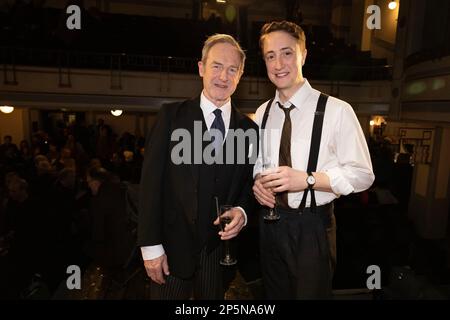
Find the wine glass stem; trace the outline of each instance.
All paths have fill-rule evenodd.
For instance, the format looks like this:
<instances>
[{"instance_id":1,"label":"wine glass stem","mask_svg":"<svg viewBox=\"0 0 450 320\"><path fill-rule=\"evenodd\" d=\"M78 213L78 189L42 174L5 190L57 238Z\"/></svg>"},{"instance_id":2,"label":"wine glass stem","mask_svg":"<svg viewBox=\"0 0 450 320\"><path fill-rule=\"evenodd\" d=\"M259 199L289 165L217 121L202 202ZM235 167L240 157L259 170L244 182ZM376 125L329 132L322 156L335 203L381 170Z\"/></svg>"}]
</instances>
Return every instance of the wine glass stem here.
<instances>
[{"instance_id":1,"label":"wine glass stem","mask_svg":"<svg viewBox=\"0 0 450 320\"><path fill-rule=\"evenodd\" d=\"M276 207L278 202L277 199L278 199L276 195L275 196L275 206L274 208L271 208L271 214L274 215L275 213L275 208Z\"/></svg>"},{"instance_id":2,"label":"wine glass stem","mask_svg":"<svg viewBox=\"0 0 450 320\"><path fill-rule=\"evenodd\" d=\"M227 240L226 239L224 244L225 246L225 259L227 259L227 260L231 258L230 251L229 241Z\"/></svg>"}]
</instances>

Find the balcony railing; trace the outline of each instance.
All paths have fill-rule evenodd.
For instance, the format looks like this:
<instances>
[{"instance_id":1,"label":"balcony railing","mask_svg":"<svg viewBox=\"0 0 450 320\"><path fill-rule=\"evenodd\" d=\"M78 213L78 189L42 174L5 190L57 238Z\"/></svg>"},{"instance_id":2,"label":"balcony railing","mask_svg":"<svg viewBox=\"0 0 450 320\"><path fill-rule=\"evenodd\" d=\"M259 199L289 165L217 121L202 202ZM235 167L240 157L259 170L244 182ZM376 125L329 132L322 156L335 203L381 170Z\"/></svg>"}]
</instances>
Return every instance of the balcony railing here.
<instances>
[{"instance_id":1,"label":"balcony railing","mask_svg":"<svg viewBox=\"0 0 450 320\"><path fill-rule=\"evenodd\" d=\"M72 51L27 48L7 47L0 47L0 61L6 71L6 65L25 65L51 67L70 69L75 68L140 71L179 73L197 73L197 59L180 57L164 56L157 56L142 54L112 53L103 53ZM303 68L304 75L310 79L317 80L350 81L385 80L392 78L392 66L353 66L337 64L331 65L307 64ZM266 69L261 57L252 56L247 58L245 70L245 76L266 77Z\"/></svg>"},{"instance_id":2,"label":"balcony railing","mask_svg":"<svg viewBox=\"0 0 450 320\"><path fill-rule=\"evenodd\" d=\"M412 54L406 57L405 62L405 67L409 67L420 63L432 60L440 59L447 56L450 56L450 46L448 43L447 47L443 47L438 49L425 49Z\"/></svg>"}]
</instances>

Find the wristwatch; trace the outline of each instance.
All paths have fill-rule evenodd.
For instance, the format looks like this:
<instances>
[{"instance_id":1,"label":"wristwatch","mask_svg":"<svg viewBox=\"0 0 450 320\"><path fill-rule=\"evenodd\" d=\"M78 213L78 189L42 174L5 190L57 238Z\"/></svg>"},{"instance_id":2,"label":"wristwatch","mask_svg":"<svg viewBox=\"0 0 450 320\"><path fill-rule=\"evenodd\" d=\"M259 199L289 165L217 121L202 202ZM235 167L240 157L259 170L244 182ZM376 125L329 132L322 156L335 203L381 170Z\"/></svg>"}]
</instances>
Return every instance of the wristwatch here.
<instances>
[{"instance_id":1,"label":"wristwatch","mask_svg":"<svg viewBox=\"0 0 450 320\"><path fill-rule=\"evenodd\" d=\"M316 179L315 178L310 171L309 173L308 171L308 175L306 181L308 185L308 188L311 189L312 189L315 183L316 183Z\"/></svg>"}]
</instances>

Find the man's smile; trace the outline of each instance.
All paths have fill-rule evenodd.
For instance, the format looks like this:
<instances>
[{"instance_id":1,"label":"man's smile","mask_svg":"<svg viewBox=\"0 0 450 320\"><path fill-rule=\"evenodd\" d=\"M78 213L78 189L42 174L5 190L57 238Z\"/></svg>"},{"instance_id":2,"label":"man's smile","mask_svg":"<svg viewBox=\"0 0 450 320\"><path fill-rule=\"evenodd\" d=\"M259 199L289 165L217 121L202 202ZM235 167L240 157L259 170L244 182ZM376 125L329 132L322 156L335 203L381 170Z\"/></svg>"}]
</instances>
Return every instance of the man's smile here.
<instances>
[{"instance_id":1,"label":"man's smile","mask_svg":"<svg viewBox=\"0 0 450 320\"><path fill-rule=\"evenodd\" d=\"M282 78L286 77L289 73L290 72L279 72L281 73L276 73L274 74L276 78Z\"/></svg>"}]
</instances>

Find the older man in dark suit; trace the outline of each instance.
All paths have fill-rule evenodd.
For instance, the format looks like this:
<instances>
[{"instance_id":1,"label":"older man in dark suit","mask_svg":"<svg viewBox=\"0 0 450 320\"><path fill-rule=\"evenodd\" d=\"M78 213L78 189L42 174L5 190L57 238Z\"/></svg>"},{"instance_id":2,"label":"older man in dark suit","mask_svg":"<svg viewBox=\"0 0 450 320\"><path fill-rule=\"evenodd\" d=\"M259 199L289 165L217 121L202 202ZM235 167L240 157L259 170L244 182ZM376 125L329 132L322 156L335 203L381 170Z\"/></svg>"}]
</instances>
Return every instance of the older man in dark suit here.
<instances>
[{"instance_id":1,"label":"older man in dark suit","mask_svg":"<svg viewBox=\"0 0 450 320\"><path fill-rule=\"evenodd\" d=\"M253 206L252 185L252 170L257 152L257 127L255 123L232 106L230 97L234 93L243 71L246 56L238 43L229 35L218 34L207 38L202 53L202 60L198 63L200 75L203 79L203 90L200 96L188 101L163 106L153 129L147 139L141 182L138 240L148 275L152 280L152 299L223 299L222 270L220 264L220 241L236 237L246 223L246 215ZM219 204L233 205L231 210L232 220L222 232L217 228L216 198Z\"/></svg>"}]
</instances>

